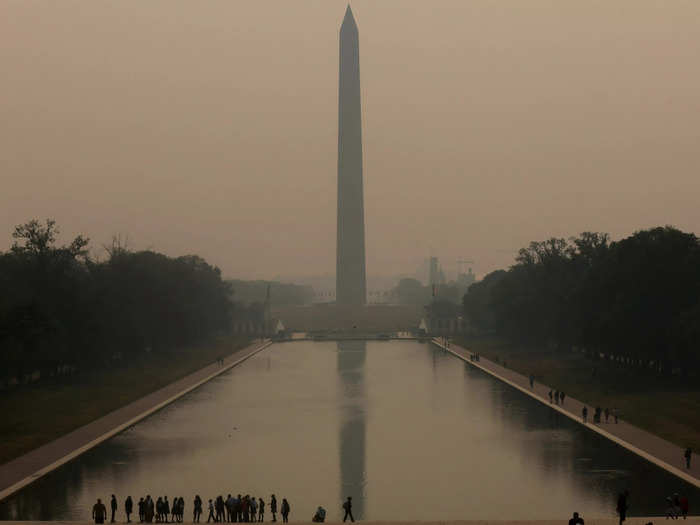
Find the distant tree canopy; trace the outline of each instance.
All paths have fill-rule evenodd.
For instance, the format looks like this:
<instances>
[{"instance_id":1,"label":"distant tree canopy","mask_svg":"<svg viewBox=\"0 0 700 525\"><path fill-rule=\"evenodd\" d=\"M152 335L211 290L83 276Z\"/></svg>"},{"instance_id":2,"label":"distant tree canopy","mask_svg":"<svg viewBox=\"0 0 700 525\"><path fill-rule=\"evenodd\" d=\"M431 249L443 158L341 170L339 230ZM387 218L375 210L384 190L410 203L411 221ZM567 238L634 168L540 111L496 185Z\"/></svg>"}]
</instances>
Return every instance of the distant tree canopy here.
<instances>
[{"instance_id":1,"label":"distant tree canopy","mask_svg":"<svg viewBox=\"0 0 700 525\"><path fill-rule=\"evenodd\" d=\"M219 269L210 265L200 257L192 255L174 258L150 251L132 252L115 242L108 250L108 257L103 261L93 260L87 252L88 239L78 235L69 245L57 246L56 241L58 230L54 221L42 223L34 220L15 228L10 251L0 253L0 382L10 377L22 377L25 373L37 369L53 372L67 366L91 367L103 363L118 354L126 358L131 354L147 351L160 352L196 342L229 329L232 315L229 285L222 281Z\"/></svg>"},{"instance_id":2,"label":"distant tree canopy","mask_svg":"<svg viewBox=\"0 0 700 525\"><path fill-rule=\"evenodd\" d=\"M463 299L464 312L476 328L484 331L496 332L523 343L559 348L578 347L593 353L602 353L642 365L667 370L679 368L685 372L700 363L700 246L697 236L670 227L659 227L638 232L617 242L610 242L607 234L586 232L575 238L534 242L519 251L515 264L507 271L493 272L471 286Z\"/></svg>"},{"instance_id":3,"label":"distant tree canopy","mask_svg":"<svg viewBox=\"0 0 700 525\"><path fill-rule=\"evenodd\" d=\"M271 301L274 306L293 306L309 304L313 301L313 287L306 285L299 285L275 281L253 280L255 281L235 280L228 280L227 282L231 288L235 302L242 305L251 305L257 303L264 303L266 296L268 285L270 286L271 294Z\"/></svg>"}]
</instances>

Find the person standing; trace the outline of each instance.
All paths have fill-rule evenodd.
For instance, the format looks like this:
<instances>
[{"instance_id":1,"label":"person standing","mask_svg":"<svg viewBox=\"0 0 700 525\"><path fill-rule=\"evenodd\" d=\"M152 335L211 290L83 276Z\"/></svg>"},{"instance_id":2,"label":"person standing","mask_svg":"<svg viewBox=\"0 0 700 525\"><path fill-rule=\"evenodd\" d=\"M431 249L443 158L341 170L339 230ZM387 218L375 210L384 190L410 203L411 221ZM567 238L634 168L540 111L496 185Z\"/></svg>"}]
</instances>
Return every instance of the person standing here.
<instances>
[{"instance_id":1,"label":"person standing","mask_svg":"<svg viewBox=\"0 0 700 525\"><path fill-rule=\"evenodd\" d=\"M348 517L350 518L351 522L354 522L354 518L352 514L352 499L349 495L346 500L343 504L343 508L345 512L343 520L344 523Z\"/></svg>"},{"instance_id":2,"label":"person standing","mask_svg":"<svg viewBox=\"0 0 700 525\"><path fill-rule=\"evenodd\" d=\"M277 505L277 501L275 495L273 494L271 495L270 506L270 510L272 517L272 522L276 522Z\"/></svg>"},{"instance_id":3,"label":"person standing","mask_svg":"<svg viewBox=\"0 0 700 525\"><path fill-rule=\"evenodd\" d=\"M141 497L137 505L138 506L139 518L139 522L142 523L145 521L145 502L143 497Z\"/></svg>"},{"instance_id":4,"label":"person standing","mask_svg":"<svg viewBox=\"0 0 700 525\"><path fill-rule=\"evenodd\" d=\"M683 519L686 519L688 514L689 506L688 499L685 495L680 498L680 506L681 514L683 515Z\"/></svg>"},{"instance_id":5,"label":"person standing","mask_svg":"<svg viewBox=\"0 0 700 525\"><path fill-rule=\"evenodd\" d=\"M125 499L124 505L127 521L127 523L131 523L130 516L133 510L133 502L131 496L127 496L126 501Z\"/></svg>"},{"instance_id":6,"label":"person standing","mask_svg":"<svg viewBox=\"0 0 700 525\"><path fill-rule=\"evenodd\" d=\"M145 521L148 523L152 523L154 516L154 503L150 495L147 495L144 505Z\"/></svg>"},{"instance_id":7,"label":"person standing","mask_svg":"<svg viewBox=\"0 0 700 525\"><path fill-rule=\"evenodd\" d=\"M103 524L107 514L107 510L104 504L102 503L100 498L98 498L96 503L93 507L92 516L96 524Z\"/></svg>"},{"instance_id":8,"label":"person standing","mask_svg":"<svg viewBox=\"0 0 700 525\"><path fill-rule=\"evenodd\" d=\"M255 497L251 497L250 500L250 514L251 522L256 522L257 520L257 502Z\"/></svg>"},{"instance_id":9,"label":"person standing","mask_svg":"<svg viewBox=\"0 0 700 525\"><path fill-rule=\"evenodd\" d=\"M112 494L111 499L111 523L115 523L115 515L117 508L117 502L116 498L114 494Z\"/></svg>"},{"instance_id":10,"label":"person standing","mask_svg":"<svg viewBox=\"0 0 700 525\"><path fill-rule=\"evenodd\" d=\"M202 501L199 495L196 495L193 502L193 523L199 523L202 511Z\"/></svg>"},{"instance_id":11,"label":"person standing","mask_svg":"<svg viewBox=\"0 0 700 525\"><path fill-rule=\"evenodd\" d=\"M582 419L584 423L587 423L587 418L588 410L586 406L585 405L582 409Z\"/></svg>"},{"instance_id":12,"label":"person standing","mask_svg":"<svg viewBox=\"0 0 700 525\"><path fill-rule=\"evenodd\" d=\"M686 464L686 468L690 470L691 462L692 451L690 447L688 447L684 452L684 456Z\"/></svg>"},{"instance_id":13,"label":"person standing","mask_svg":"<svg viewBox=\"0 0 700 525\"><path fill-rule=\"evenodd\" d=\"M290 510L290 506L286 498L283 498L281 506L281 512L283 519L283 523L288 523L288 517Z\"/></svg>"},{"instance_id":14,"label":"person standing","mask_svg":"<svg viewBox=\"0 0 700 525\"><path fill-rule=\"evenodd\" d=\"M620 494L618 498L616 510L619 515L619 525L622 525L626 518L626 514L628 509L628 498L629 492L626 490Z\"/></svg>"},{"instance_id":15,"label":"person standing","mask_svg":"<svg viewBox=\"0 0 700 525\"><path fill-rule=\"evenodd\" d=\"M605 423L608 423L610 412L609 408L606 407L604 411L605 421Z\"/></svg>"},{"instance_id":16,"label":"person standing","mask_svg":"<svg viewBox=\"0 0 700 525\"><path fill-rule=\"evenodd\" d=\"M560 403L563 407L565 397L565 393L564 392L560 392Z\"/></svg>"},{"instance_id":17,"label":"person standing","mask_svg":"<svg viewBox=\"0 0 700 525\"><path fill-rule=\"evenodd\" d=\"M264 513L265 503L263 499L259 497L258 502L258 522L263 522L264 520Z\"/></svg>"},{"instance_id":18,"label":"person standing","mask_svg":"<svg viewBox=\"0 0 700 525\"><path fill-rule=\"evenodd\" d=\"M535 388L534 387L534 376L531 374L530 373L529 380L529 384L531 389Z\"/></svg>"},{"instance_id":19,"label":"person standing","mask_svg":"<svg viewBox=\"0 0 700 525\"><path fill-rule=\"evenodd\" d=\"M548 394L549 400L551 404L553 400L553 393L551 389L550 390Z\"/></svg>"}]
</instances>

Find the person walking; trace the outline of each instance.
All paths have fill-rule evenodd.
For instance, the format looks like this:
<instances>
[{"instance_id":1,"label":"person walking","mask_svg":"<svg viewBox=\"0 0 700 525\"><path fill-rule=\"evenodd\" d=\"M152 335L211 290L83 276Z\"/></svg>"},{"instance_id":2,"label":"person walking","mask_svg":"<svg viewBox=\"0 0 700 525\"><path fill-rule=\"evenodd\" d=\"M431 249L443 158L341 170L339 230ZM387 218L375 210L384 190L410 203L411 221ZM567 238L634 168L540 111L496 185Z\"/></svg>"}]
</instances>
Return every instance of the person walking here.
<instances>
[{"instance_id":1,"label":"person walking","mask_svg":"<svg viewBox=\"0 0 700 525\"><path fill-rule=\"evenodd\" d=\"M103 524L107 514L107 510L104 504L102 503L100 498L98 498L96 503L93 507L92 516L96 524Z\"/></svg>"},{"instance_id":2,"label":"person walking","mask_svg":"<svg viewBox=\"0 0 700 525\"><path fill-rule=\"evenodd\" d=\"M548 393L548 395L550 403L552 403L553 399L553 393L551 389L550 389Z\"/></svg>"},{"instance_id":3,"label":"person walking","mask_svg":"<svg viewBox=\"0 0 700 525\"><path fill-rule=\"evenodd\" d=\"M290 506L286 498L283 498L281 505L281 512L283 519L283 523L288 523L288 517L290 510Z\"/></svg>"},{"instance_id":4,"label":"person walking","mask_svg":"<svg viewBox=\"0 0 700 525\"><path fill-rule=\"evenodd\" d=\"M130 516L133 510L133 502L131 496L127 496L126 501L125 499L124 505L127 521L127 523L131 523Z\"/></svg>"},{"instance_id":5,"label":"person walking","mask_svg":"<svg viewBox=\"0 0 700 525\"><path fill-rule=\"evenodd\" d=\"M343 508L345 512L343 520L344 523L348 517L350 518L351 522L354 522L354 518L352 514L352 499L349 495L346 500L343 504Z\"/></svg>"},{"instance_id":6,"label":"person walking","mask_svg":"<svg viewBox=\"0 0 700 525\"><path fill-rule=\"evenodd\" d=\"M277 501L275 495L273 494L271 495L270 504L270 510L272 517L272 522L276 522L277 505Z\"/></svg>"},{"instance_id":7,"label":"person walking","mask_svg":"<svg viewBox=\"0 0 700 525\"><path fill-rule=\"evenodd\" d=\"M238 494L236 500L236 508L235 506L238 523L239 522L243 522L243 500L241 494Z\"/></svg>"},{"instance_id":8,"label":"person walking","mask_svg":"<svg viewBox=\"0 0 700 525\"><path fill-rule=\"evenodd\" d=\"M212 499L209 499L208 506L209 514L207 519L207 523L211 523L209 522L212 521L217 522L216 518L214 514L214 505Z\"/></svg>"},{"instance_id":9,"label":"person walking","mask_svg":"<svg viewBox=\"0 0 700 525\"><path fill-rule=\"evenodd\" d=\"M683 519L686 519L688 514L689 506L688 499L685 495L680 497L680 508Z\"/></svg>"},{"instance_id":10,"label":"person walking","mask_svg":"<svg viewBox=\"0 0 700 525\"><path fill-rule=\"evenodd\" d=\"M560 403L563 407L565 397L565 393L564 392L560 392Z\"/></svg>"},{"instance_id":11,"label":"person walking","mask_svg":"<svg viewBox=\"0 0 700 525\"><path fill-rule=\"evenodd\" d=\"M141 497L137 505L138 506L139 518L139 522L142 523L145 521L145 502L143 497Z\"/></svg>"},{"instance_id":12,"label":"person walking","mask_svg":"<svg viewBox=\"0 0 700 525\"><path fill-rule=\"evenodd\" d=\"M587 420L588 410L586 406L585 405L582 409L582 419L584 423L587 423Z\"/></svg>"},{"instance_id":13,"label":"person walking","mask_svg":"<svg viewBox=\"0 0 700 525\"><path fill-rule=\"evenodd\" d=\"M616 509L619 516L619 525L622 525L626 518L626 514L628 509L628 497L629 493L626 489L625 491L621 493L618 497Z\"/></svg>"},{"instance_id":14,"label":"person walking","mask_svg":"<svg viewBox=\"0 0 700 525\"><path fill-rule=\"evenodd\" d=\"M264 520L264 513L265 503L263 499L259 497L258 502L258 522L263 522Z\"/></svg>"},{"instance_id":15,"label":"person walking","mask_svg":"<svg viewBox=\"0 0 700 525\"><path fill-rule=\"evenodd\" d=\"M690 447L687 447L684 453L684 456L686 464L686 468L690 470L691 465L691 461L692 451Z\"/></svg>"},{"instance_id":16,"label":"person walking","mask_svg":"<svg viewBox=\"0 0 700 525\"><path fill-rule=\"evenodd\" d=\"M117 502L116 498L114 494L112 494L111 497L111 504L110 502L111 510L111 523L115 523L115 515L117 508Z\"/></svg>"}]
</instances>

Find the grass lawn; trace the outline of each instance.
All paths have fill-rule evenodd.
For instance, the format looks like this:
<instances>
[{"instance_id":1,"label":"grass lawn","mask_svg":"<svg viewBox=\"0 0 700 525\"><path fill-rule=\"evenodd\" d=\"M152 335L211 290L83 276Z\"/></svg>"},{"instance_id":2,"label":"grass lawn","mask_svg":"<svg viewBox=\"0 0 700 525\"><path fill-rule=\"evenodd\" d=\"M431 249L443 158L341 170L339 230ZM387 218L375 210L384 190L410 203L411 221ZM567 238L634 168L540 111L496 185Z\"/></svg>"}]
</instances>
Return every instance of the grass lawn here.
<instances>
[{"instance_id":1,"label":"grass lawn","mask_svg":"<svg viewBox=\"0 0 700 525\"><path fill-rule=\"evenodd\" d=\"M166 355L145 355L125 366L121 365L75 376L17 388L0 394L0 437L0 465L44 444L175 381L215 361L218 356L228 355L248 345L251 339L226 337L201 346L175 351Z\"/></svg>"},{"instance_id":2,"label":"grass lawn","mask_svg":"<svg viewBox=\"0 0 700 525\"><path fill-rule=\"evenodd\" d=\"M617 408L622 418L635 425L683 447L691 446L694 450L700 450L700 385L696 379L683 380L677 377L659 376L652 372L627 368L605 360L594 360L579 353L565 353L543 350L526 349L495 337L482 337L456 340L457 344L473 351L479 352L487 359L506 361L507 367L528 376L533 373L536 380L592 406ZM595 366L596 372L594 377L592 371Z\"/></svg>"}]
</instances>

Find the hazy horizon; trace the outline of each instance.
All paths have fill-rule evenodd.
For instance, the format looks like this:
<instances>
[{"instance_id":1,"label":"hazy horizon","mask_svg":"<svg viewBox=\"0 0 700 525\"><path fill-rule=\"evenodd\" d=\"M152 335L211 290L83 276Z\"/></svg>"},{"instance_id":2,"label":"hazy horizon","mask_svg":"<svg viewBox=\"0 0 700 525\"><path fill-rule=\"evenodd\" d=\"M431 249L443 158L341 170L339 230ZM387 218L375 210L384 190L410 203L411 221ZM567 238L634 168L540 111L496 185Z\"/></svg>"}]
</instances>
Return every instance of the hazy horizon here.
<instances>
[{"instance_id":1,"label":"hazy horizon","mask_svg":"<svg viewBox=\"0 0 700 525\"><path fill-rule=\"evenodd\" d=\"M200 3L156 0L148 3L35 2L7 0L0 5L0 65L4 73L0 99L0 169L2 173L0 251L9 248L13 226L31 219L55 218L65 238L82 232L91 238L94 251L120 233L134 249L151 248L174 256L194 252L221 268L226 277L258 279L335 273L338 58L338 30L347 5L345 1ZM700 210L695 201L700 188L700 81L695 54L700 45L700 3L694 2L494 2L351 1L359 29L363 124L367 276L413 274L425 256L438 255L449 272L458 258L474 259L477 275L510 265L517 250L532 241L602 230L616 239L647 227L670 224L687 231L700 231Z\"/></svg>"}]
</instances>

